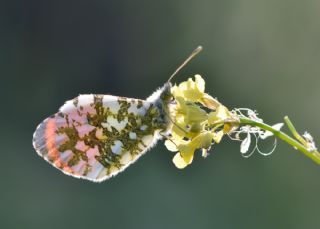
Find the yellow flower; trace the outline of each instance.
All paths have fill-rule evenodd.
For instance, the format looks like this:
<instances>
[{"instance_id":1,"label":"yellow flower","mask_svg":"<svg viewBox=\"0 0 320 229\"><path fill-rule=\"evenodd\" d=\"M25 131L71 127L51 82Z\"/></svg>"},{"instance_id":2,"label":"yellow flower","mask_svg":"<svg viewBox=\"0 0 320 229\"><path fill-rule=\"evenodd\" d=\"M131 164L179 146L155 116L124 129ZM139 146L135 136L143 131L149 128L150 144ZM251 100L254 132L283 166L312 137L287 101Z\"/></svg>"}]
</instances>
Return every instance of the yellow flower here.
<instances>
[{"instance_id":1,"label":"yellow flower","mask_svg":"<svg viewBox=\"0 0 320 229\"><path fill-rule=\"evenodd\" d=\"M194 156L195 150L200 149L205 149L205 150L209 149L212 143L213 135L211 132L207 131L198 135L190 141L185 141L180 144L176 145L173 143L167 140L165 144L168 149L172 151L179 151L175 156L173 159L173 163L177 166L176 167L181 169L185 167L190 164L191 164L192 161Z\"/></svg>"},{"instance_id":2,"label":"yellow flower","mask_svg":"<svg viewBox=\"0 0 320 229\"><path fill-rule=\"evenodd\" d=\"M219 105L216 110L208 114L208 122L211 124L215 124L220 122L230 117L231 115L227 108L222 105Z\"/></svg>"},{"instance_id":3,"label":"yellow flower","mask_svg":"<svg viewBox=\"0 0 320 229\"><path fill-rule=\"evenodd\" d=\"M213 97L206 93L204 93L203 97L201 99L200 103L201 103L206 107L213 110L217 109L221 104L215 99Z\"/></svg>"},{"instance_id":4,"label":"yellow flower","mask_svg":"<svg viewBox=\"0 0 320 229\"><path fill-rule=\"evenodd\" d=\"M198 106L193 103L187 103L183 98L179 97L176 98L177 104L177 111L176 115L182 115L183 119L180 116L180 120L183 120L185 124L186 123L202 122L206 120L207 120L207 113L202 109Z\"/></svg>"},{"instance_id":5,"label":"yellow flower","mask_svg":"<svg viewBox=\"0 0 320 229\"><path fill-rule=\"evenodd\" d=\"M177 152L173 158L173 162L176 166L176 167L181 169L192 163L195 151L202 148L202 156L205 157L213 142L219 143L222 139L223 135L229 133L237 121L229 110L211 96L205 93L205 82L200 75L195 75L195 82L190 78L186 81L181 83L177 86L172 87L171 92L176 102L175 108L172 114L173 120L172 130L170 130L171 136L168 140L165 141L165 145L169 151Z\"/></svg>"},{"instance_id":6,"label":"yellow flower","mask_svg":"<svg viewBox=\"0 0 320 229\"><path fill-rule=\"evenodd\" d=\"M180 97L181 97L188 101L193 102L197 102L203 97L205 88L205 82L200 75L196 75L195 77L195 81L194 81L190 78L186 81L179 84L179 86L174 86L172 89L172 94L173 94L175 98Z\"/></svg>"},{"instance_id":7,"label":"yellow flower","mask_svg":"<svg viewBox=\"0 0 320 229\"><path fill-rule=\"evenodd\" d=\"M191 140L190 145L194 147L195 149L199 149L202 148L206 149L210 148L211 144L212 144L212 140L214 136L214 134L209 131L204 131L206 132L201 133Z\"/></svg>"}]
</instances>

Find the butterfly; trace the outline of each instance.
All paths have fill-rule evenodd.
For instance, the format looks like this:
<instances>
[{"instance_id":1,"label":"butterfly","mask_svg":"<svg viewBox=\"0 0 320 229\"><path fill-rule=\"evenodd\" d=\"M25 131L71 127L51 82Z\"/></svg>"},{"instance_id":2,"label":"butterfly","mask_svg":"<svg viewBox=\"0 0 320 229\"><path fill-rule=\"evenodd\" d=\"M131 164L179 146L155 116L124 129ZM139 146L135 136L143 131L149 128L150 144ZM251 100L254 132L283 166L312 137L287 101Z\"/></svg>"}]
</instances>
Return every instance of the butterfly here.
<instances>
[{"instance_id":1,"label":"butterfly","mask_svg":"<svg viewBox=\"0 0 320 229\"><path fill-rule=\"evenodd\" d=\"M156 144L161 139L169 133L173 124L170 115L170 109L173 109L174 103L171 91L172 86L170 82L174 75L198 53L203 49L200 45L178 68L164 85L145 100L108 95L89 94L81 95L73 99L68 101L61 107L57 113L47 118L39 124L33 136L33 145L38 154L55 167L64 173L71 176L96 182L100 182L118 174L125 169Z\"/></svg>"}]
</instances>

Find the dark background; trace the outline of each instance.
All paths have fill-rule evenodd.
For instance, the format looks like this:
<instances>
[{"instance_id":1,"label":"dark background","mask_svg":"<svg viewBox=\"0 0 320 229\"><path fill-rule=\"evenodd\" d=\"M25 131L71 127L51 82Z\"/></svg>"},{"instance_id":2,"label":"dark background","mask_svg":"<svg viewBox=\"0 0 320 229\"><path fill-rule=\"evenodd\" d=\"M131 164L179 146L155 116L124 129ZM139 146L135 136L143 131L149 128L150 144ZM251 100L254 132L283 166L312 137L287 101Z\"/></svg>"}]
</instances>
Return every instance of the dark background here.
<instances>
[{"instance_id":1,"label":"dark background","mask_svg":"<svg viewBox=\"0 0 320 229\"><path fill-rule=\"evenodd\" d=\"M0 2L0 49L1 143L0 228L231 228L318 228L319 222L320 167L281 141L273 156L266 157L256 154L249 159L241 157L238 143L225 138L223 142L213 148L209 157L204 160L198 154L193 164L184 170L177 170L171 162L173 154L165 149L162 142L117 177L100 184L96 184L66 176L48 164L35 153L31 143L33 131L44 118L57 111L64 102L82 93L98 93L140 98L145 98L164 83L181 61L200 43L205 50L181 72L175 80L180 83L198 72L206 79L208 92L230 107L248 107L257 109L266 122L272 124L282 121L283 116L288 113L300 131L309 130L319 141L320 25L320 2L309 0L214 1L210 0L186 1L79 0L33 1L12 0Z\"/></svg>"}]
</instances>

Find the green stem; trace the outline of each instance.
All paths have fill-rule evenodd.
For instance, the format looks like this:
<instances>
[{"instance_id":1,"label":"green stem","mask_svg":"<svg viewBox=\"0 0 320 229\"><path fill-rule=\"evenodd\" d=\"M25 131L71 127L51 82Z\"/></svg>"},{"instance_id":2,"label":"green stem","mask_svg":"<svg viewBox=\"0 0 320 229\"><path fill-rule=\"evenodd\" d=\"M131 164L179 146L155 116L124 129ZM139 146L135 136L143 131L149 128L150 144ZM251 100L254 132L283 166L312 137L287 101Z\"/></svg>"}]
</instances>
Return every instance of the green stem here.
<instances>
[{"instance_id":1,"label":"green stem","mask_svg":"<svg viewBox=\"0 0 320 229\"><path fill-rule=\"evenodd\" d=\"M287 115L286 117L285 115L284 120L288 127L291 132L295 138L299 141L304 145L308 144L307 143L305 139L297 132L294 126Z\"/></svg>"},{"instance_id":2,"label":"green stem","mask_svg":"<svg viewBox=\"0 0 320 229\"><path fill-rule=\"evenodd\" d=\"M262 129L272 132L275 136L286 142L295 148L303 153L308 157L318 164L320 164L320 154L319 152L315 150L310 152L305 145L301 144L300 142L289 136L283 132L275 129L271 126L268 125L264 123L255 121L249 118L243 117L239 117L240 121L240 124L242 124L259 127ZM294 127L288 118L285 120L289 128L292 132L293 133L297 133ZM298 136L302 138L300 135ZM304 138L303 141L305 141Z\"/></svg>"}]
</instances>

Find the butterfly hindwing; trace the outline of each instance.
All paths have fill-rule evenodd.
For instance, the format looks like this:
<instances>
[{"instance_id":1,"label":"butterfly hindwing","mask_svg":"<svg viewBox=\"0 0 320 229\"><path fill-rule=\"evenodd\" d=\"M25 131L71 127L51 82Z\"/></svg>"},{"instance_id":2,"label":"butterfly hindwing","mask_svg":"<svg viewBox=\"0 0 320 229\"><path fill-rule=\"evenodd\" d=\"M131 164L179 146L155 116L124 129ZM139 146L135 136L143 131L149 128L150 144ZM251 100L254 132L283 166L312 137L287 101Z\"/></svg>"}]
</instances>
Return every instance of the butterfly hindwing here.
<instances>
[{"instance_id":1,"label":"butterfly hindwing","mask_svg":"<svg viewBox=\"0 0 320 229\"><path fill-rule=\"evenodd\" d=\"M98 182L102 181L122 171L129 165L135 161L145 152L153 146L159 137L159 127L155 124L153 124L153 120L159 116L159 110L155 107L153 103L142 100L125 98L108 95L81 95L72 100L67 101L61 108L59 112L43 121L38 127L34 134L33 143L39 155L66 174Z\"/></svg>"}]
</instances>

